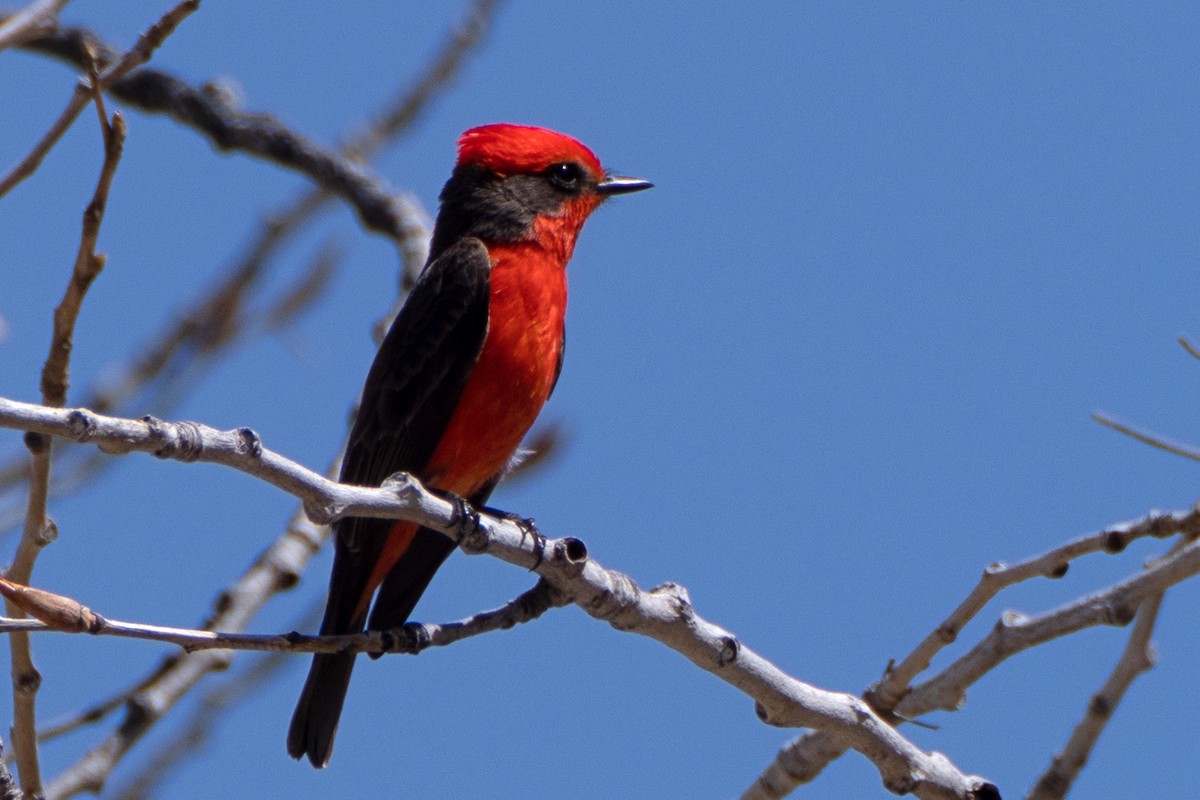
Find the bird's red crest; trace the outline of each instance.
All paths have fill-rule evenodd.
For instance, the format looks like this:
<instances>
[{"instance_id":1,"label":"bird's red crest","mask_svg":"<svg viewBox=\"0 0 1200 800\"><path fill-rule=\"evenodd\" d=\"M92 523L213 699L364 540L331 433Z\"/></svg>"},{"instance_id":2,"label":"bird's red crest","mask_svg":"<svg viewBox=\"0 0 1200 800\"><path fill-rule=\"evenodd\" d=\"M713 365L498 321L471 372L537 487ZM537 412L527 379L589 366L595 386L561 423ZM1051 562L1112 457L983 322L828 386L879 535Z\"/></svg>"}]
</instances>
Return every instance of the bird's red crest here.
<instances>
[{"instance_id":1,"label":"bird's red crest","mask_svg":"<svg viewBox=\"0 0 1200 800\"><path fill-rule=\"evenodd\" d=\"M598 159L590 149L575 139L554 131L538 127L501 123L474 127L462 134L458 141L458 164L479 164L503 176L539 172L556 163L566 161L581 162L591 170L596 178L604 174Z\"/></svg>"}]
</instances>

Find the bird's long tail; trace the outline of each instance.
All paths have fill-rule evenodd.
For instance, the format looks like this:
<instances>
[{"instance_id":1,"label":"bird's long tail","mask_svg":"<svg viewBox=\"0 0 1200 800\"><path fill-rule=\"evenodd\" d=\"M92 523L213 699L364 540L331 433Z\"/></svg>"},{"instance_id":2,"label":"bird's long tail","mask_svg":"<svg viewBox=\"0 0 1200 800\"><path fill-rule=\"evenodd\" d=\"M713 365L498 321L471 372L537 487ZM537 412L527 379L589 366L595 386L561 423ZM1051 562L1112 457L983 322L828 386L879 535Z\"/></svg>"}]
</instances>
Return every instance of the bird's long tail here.
<instances>
[{"instance_id":1,"label":"bird's long tail","mask_svg":"<svg viewBox=\"0 0 1200 800\"><path fill-rule=\"evenodd\" d=\"M287 739L287 752L296 759L306 756L313 766L321 768L327 765L332 754L333 744L355 661L355 653L315 654L305 685L293 715Z\"/></svg>"},{"instance_id":2,"label":"bird's long tail","mask_svg":"<svg viewBox=\"0 0 1200 800\"><path fill-rule=\"evenodd\" d=\"M355 653L315 654L305 685L293 715L287 739L287 751L294 758L306 757L316 768L327 766L332 753L334 740L355 661ZM404 625L437 570L455 547L454 541L435 531L421 527L391 568L379 587L374 608L366 625L367 630L386 630ZM347 590L350 580L331 581L331 593L321 631L322 635L354 633L364 629L365 603L355 598L363 592L376 589L360 577L354 590ZM486 495L479 493L480 503ZM335 563L334 576L339 574Z\"/></svg>"}]
</instances>

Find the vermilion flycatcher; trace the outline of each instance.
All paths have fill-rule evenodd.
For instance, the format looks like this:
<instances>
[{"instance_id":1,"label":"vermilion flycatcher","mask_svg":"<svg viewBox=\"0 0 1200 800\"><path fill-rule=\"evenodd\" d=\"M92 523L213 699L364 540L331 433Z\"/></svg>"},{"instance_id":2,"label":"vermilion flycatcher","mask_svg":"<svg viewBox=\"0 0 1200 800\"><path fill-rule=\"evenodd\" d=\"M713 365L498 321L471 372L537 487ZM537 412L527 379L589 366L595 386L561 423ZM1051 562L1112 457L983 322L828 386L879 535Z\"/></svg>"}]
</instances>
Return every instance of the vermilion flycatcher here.
<instances>
[{"instance_id":1,"label":"vermilion flycatcher","mask_svg":"<svg viewBox=\"0 0 1200 800\"><path fill-rule=\"evenodd\" d=\"M443 190L427 265L378 351L367 378L342 469L341 482L376 487L398 470L412 473L431 488L464 497L477 507L486 500L555 386L562 365L567 291L565 269L586 218L609 196L651 188L646 180L609 175L589 148L567 136L541 128L496 123L471 129L459 137L457 166ZM438 568L455 546L445 535L407 522L349 517L336 524L334 561L321 635L392 629L404 624ZM287 744L289 754L323 768L328 762L355 659L355 654L316 654L291 723Z\"/></svg>"}]
</instances>

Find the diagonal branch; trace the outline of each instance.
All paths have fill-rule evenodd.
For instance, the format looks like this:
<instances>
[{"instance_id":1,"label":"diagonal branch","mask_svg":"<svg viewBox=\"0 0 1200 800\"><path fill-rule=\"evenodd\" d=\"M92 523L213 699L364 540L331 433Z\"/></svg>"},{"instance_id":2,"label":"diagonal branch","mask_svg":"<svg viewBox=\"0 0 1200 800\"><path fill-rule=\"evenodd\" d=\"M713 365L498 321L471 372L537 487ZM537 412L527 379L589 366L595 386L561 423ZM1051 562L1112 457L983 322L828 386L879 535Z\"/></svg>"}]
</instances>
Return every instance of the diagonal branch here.
<instances>
[{"instance_id":1,"label":"diagonal branch","mask_svg":"<svg viewBox=\"0 0 1200 800\"><path fill-rule=\"evenodd\" d=\"M937 710L955 710L964 702L966 688L1004 660L1024 650L1085 628L1099 625L1124 626L1132 621L1142 603L1170 587L1200 572L1200 543L1193 542L1156 562L1142 571L1102 591L1076 599L1051 611L1031 617L1011 612L1002 616L990 633L962 656L934 677L917 686L896 706L896 711L906 717L915 717Z\"/></svg>"},{"instance_id":2,"label":"diagonal branch","mask_svg":"<svg viewBox=\"0 0 1200 800\"><path fill-rule=\"evenodd\" d=\"M199 7L199 0L183 0L140 36L138 42L118 61L102 75L97 87L99 91L105 91L115 82L137 67L149 60L153 53L185 18ZM64 111L30 153L0 180L0 198L35 171L43 159L68 129L83 109L92 99L92 87L82 83L77 85Z\"/></svg>"},{"instance_id":3,"label":"diagonal branch","mask_svg":"<svg viewBox=\"0 0 1200 800\"><path fill-rule=\"evenodd\" d=\"M484 553L536 572L587 613L618 628L654 638L753 698L759 718L771 724L820 728L832 732L839 744L862 752L875 764L887 789L924 798L999 798L996 788L979 777L964 775L942 755L922 752L855 696L821 690L790 677L728 632L696 615L684 588L671 584L644 592L626 575L607 569L588 557L585 545L576 539L560 539L547 544L516 521L475 513L463 503L432 494L410 476L399 472L378 488L340 485L262 447L260 439L249 429L222 432L196 423L169 423L153 419L137 421L100 416L81 409L50 409L0 398L0 427L17 427L94 443L111 453L145 451L166 458L224 464L251 474L300 498L313 522L328 523L347 515L408 519L452 537L466 553ZM57 783L50 787L50 797L69 796ZM188 654L187 659L225 651Z\"/></svg>"},{"instance_id":4,"label":"diagonal branch","mask_svg":"<svg viewBox=\"0 0 1200 800\"><path fill-rule=\"evenodd\" d=\"M1055 757L1027 796L1027 800L1061 800L1066 794L1086 762L1107 722L1135 678L1153 666L1154 656L1150 640L1163 597L1162 592L1147 597L1138 608L1136 621L1125 648L1112 673L1101 689L1092 697L1084 717L1076 727L1064 749Z\"/></svg>"},{"instance_id":5,"label":"diagonal branch","mask_svg":"<svg viewBox=\"0 0 1200 800\"><path fill-rule=\"evenodd\" d=\"M110 92L121 101L147 112L165 114L204 135L215 147L223 151L240 151L309 175L322 195L338 195L352 205L365 228L388 236L403 249L414 247L423 239L423 228L413 223L412 202L360 165L363 159L407 127L453 77L486 34L497 0L477 0L417 81L344 146L345 158L301 135L268 114L242 111L226 93L194 86L160 69L142 68L111 84ZM104 65L116 59L118 54L91 32L80 28L61 28L24 45L29 49L49 53L83 67L90 48ZM418 270L424 262L424 256L404 259Z\"/></svg>"},{"instance_id":6,"label":"diagonal branch","mask_svg":"<svg viewBox=\"0 0 1200 800\"><path fill-rule=\"evenodd\" d=\"M210 650L167 657L154 671L117 697L86 710L79 719L83 722L98 718L123 705L125 709L124 719L104 739L47 786L47 799L62 800L83 792L99 794L112 772L132 747L147 733L193 688L206 676L229 667L231 653L227 650ZM204 627L210 630L241 631L270 597L294 586L300 573L328 536L328 529L309 524L298 511L281 534L265 549L233 584L220 592ZM328 474L336 474L340 467L340 457L329 466ZM68 721L59 727L69 727L77 723Z\"/></svg>"},{"instance_id":7,"label":"diagonal branch","mask_svg":"<svg viewBox=\"0 0 1200 800\"><path fill-rule=\"evenodd\" d=\"M1162 539L1181 532L1193 538L1200 535L1200 504L1185 512L1154 512L1139 520L1121 523L1071 541L1046 553L1012 565L994 564L985 569L977 585L958 607L898 665L890 665L882 680L868 689L864 698L875 708L883 713L890 712L902 698L917 675L926 670L936 654L955 641L962 628L972 619L1002 590L1017 583L1036 577L1058 579L1066 575L1070 561L1085 555L1099 552L1118 553L1136 539L1150 537Z\"/></svg>"},{"instance_id":8,"label":"diagonal branch","mask_svg":"<svg viewBox=\"0 0 1200 800\"><path fill-rule=\"evenodd\" d=\"M995 564L985 570L976 586L956 609L899 664L890 664L882 679L864 693L863 698L879 713L889 717L906 694L913 679L927 668L935 655L955 640L962 629L1001 590L1022 581L1037 577L1057 579L1065 576L1071 560L1096 552L1119 553L1137 538L1161 538L1182 533L1185 542L1200 537L1200 504L1186 511L1151 513L1140 519L1116 524L1066 543L1045 553L1011 565ZM825 731L812 731L804 734L781 748L775 758L742 796L743 800L776 800L789 794L801 784L813 781L827 765L845 753ZM910 708L907 713L919 714L931 710L915 711Z\"/></svg>"},{"instance_id":9,"label":"diagonal branch","mask_svg":"<svg viewBox=\"0 0 1200 800\"><path fill-rule=\"evenodd\" d=\"M62 299L54 312L51 345L41 373L41 390L44 404L57 407L65 405L74 328L87 291L104 266L104 257L95 250L112 180L121 157L126 131L123 119L118 114L109 122L101 100L98 79L93 69L91 87L100 118L104 144L104 159L93 197L83 213L81 237L71 277ZM42 788L36 733L36 696L42 679L33 662L30 642L25 632L11 636L10 653L14 700L12 738L22 789L28 797L40 796ZM31 455L29 471L29 493L23 530L12 563L5 573L20 584L29 582L38 553L58 535L47 510L50 476L51 450L49 439L29 431L24 439ZM8 604L9 614L20 613Z\"/></svg>"},{"instance_id":10,"label":"diagonal branch","mask_svg":"<svg viewBox=\"0 0 1200 800\"><path fill-rule=\"evenodd\" d=\"M1173 454L1182 456L1193 460L1200 461L1200 450L1193 446L1181 443L1121 421L1103 412L1097 411L1092 414L1093 419L1103 425L1144 443Z\"/></svg>"},{"instance_id":11,"label":"diagonal branch","mask_svg":"<svg viewBox=\"0 0 1200 800\"><path fill-rule=\"evenodd\" d=\"M28 39L42 35L45 31L53 29L57 16L68 0L36 0L24 9L10 16L0 24L0 50L24 44Z\"/></svg>"}]
</instances>

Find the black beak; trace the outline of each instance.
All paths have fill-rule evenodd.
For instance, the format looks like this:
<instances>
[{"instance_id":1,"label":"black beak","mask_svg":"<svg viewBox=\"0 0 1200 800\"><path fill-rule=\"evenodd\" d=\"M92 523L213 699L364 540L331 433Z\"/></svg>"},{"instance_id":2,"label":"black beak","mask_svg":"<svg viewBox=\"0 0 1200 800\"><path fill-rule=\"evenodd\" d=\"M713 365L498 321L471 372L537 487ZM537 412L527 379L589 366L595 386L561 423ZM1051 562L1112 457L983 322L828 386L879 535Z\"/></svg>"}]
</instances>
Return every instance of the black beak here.
<instances>
[{"instance_id":1,"label":"black beak","mask_svg":"<svg viewBox=\"0 0 1200 800\"><path fill-rule=\"evenodd\" d=\"M646 180L637 178L608 175L595 186L596 193L606 196L624 194L645 190L653 187L652 183Z\"/></svg>"}]
</instances>

